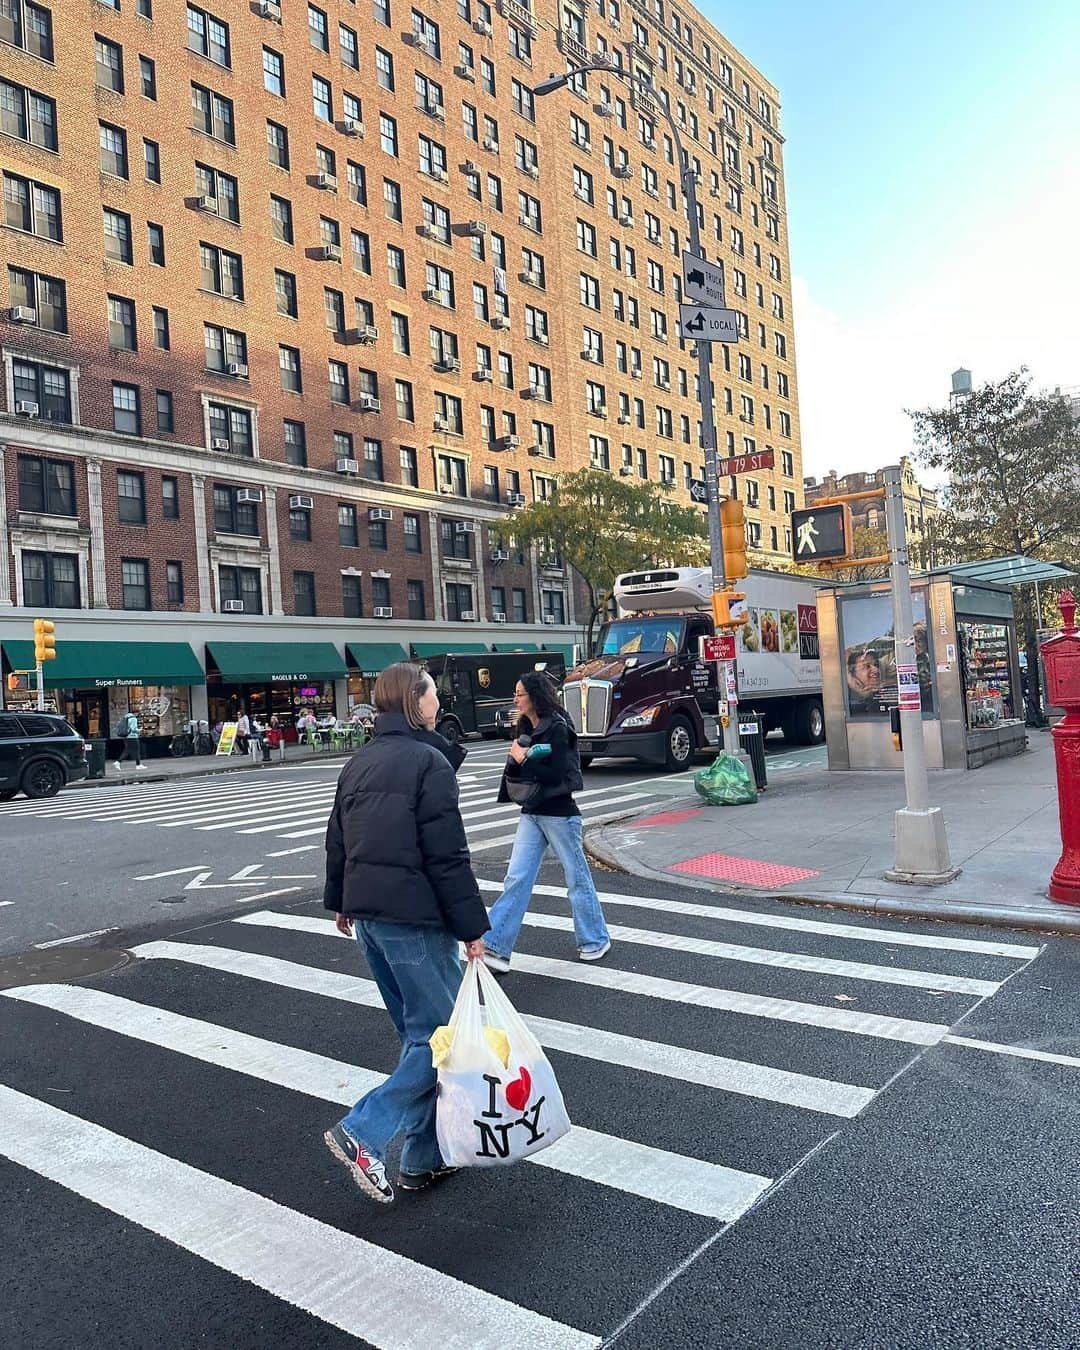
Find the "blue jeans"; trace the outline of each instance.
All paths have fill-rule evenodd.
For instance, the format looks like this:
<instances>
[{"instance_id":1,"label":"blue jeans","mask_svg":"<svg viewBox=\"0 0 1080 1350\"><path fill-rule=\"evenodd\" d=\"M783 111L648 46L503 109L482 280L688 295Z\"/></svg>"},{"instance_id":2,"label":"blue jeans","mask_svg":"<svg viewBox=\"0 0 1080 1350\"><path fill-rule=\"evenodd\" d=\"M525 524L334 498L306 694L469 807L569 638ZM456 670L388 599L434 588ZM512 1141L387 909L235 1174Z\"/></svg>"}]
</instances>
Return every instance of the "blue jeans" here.
<instances>
[{"instance_id":1,"label":"blue jeans","mask_svg":"<svg viewBox=\"0 0 1080 1350\"><path fill-rule=\"evenodd\" d=\"M441 1166L435 1127L436 1075L428 1042L435 1028L448 1023L462 978L458 940L445 929L379 921L356 920L355 933L403 1047L398 1065L386 1081L360 1099L341 1123L348 1134L382 1160L392 1139L403 1130L405 1137L400 1163L402 1171L421 1172Z\"/></svg>"},{"instance_id":2,"label":"blue jeans","mask_svg":"<svg viewBox=\"0 0 1080 1350\"><path fill-rule=\"evenodd\" d=\"M489 913L490 930L483 940L489 951L508 959L515 944L545 852L550 844L564 869L578 950L596 951L609 941L609 934L582 844L583 828L581 816L563 817L521 814L502 894Z\"/></svg>"}]
</instances>

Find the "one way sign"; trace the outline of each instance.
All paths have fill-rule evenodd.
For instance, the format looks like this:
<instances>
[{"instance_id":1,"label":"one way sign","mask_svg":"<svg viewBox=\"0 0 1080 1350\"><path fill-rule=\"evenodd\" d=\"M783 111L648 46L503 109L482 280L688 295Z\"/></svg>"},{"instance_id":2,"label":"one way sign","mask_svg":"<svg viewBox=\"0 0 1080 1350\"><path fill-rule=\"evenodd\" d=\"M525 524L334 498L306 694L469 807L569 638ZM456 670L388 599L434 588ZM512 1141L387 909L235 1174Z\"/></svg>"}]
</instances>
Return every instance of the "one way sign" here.
<instances>
[{"instance_id":1,"label":"one way sign","mask_svg":"<svg viewBox=\"0 0 1080 1350\"><path fill-rule=\"evenodd\" d=\"M696 342L713 342L736 343L739 338L737 311L700 305L681 304L679 315L682 334Z\"/></svg>"},{"instance_id":2,"label":"one way sign","mask_svg":"<svg viewBox=\"0 0 1080 1350\"><path fill-rule=\"evenodd\" d=\"M706 306L725 308L724 276L722 266L688 252L682 252L684 299Z\"/></svg>"}]
</instances>

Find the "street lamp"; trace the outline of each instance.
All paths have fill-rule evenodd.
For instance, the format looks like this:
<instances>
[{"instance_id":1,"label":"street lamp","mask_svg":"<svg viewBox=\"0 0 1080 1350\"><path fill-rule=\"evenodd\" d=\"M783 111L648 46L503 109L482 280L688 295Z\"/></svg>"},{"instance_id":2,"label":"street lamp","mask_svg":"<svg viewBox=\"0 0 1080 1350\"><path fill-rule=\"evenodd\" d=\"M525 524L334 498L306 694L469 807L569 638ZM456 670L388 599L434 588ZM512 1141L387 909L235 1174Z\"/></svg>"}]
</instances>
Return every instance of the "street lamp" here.
<instances>
[{"instance_id":1,"label":"street lamp","mask_svg":"<svg viewBox=\"0 0 1080 1350\"><path fill-rule=\"evenodd\" d=\"M619 78L642 94L660 109L668 124L677 153L689 232L689 252L703 259L698 218L697 176L683 147L676 122L666 104L655 92L651 83L645 76L602 61L583 65L563 74L552 73L533 88L533 95L542 97L567 86L572 78L595 70ZM708 503L708 522L712 592L715 596L726 589L714 408L714 395L709 358L710 344L702 340L695 342L699 371L698 390ZM740 748L736 702L734 715L723 729L724 750L748 764L750 760ZM725 699L725 690L721 682L720 699Z\"/></svg>"}]
</instances>

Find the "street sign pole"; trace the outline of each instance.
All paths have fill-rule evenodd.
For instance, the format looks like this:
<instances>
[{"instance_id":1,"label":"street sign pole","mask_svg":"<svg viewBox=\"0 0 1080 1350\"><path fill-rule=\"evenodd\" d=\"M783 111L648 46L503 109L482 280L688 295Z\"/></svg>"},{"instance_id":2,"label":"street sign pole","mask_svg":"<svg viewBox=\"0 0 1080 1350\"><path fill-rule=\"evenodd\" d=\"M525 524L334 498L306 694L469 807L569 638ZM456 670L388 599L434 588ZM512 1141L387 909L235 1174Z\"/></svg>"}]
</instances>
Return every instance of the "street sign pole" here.
<instances>
[{"instance_id":1,"label":"street sign pole","mask_svg":"<svg viewBox=\"0 0 1080 1350\"><path fill-rule=\"evenodd\" d=\"M45 697L43 671L44 668L42 663L38 662L36 668L37 690L37 706L39 711L45 711Z\"/></svg>"},{"instance_id":2,"label":"street sign pole","mask_svg":"<svg viewBox=\"0 0 1080 1350\"><path fill-rule=\"evenodd\" d=\"M899 696L906 806L895 813L895 868L885 874L887 879L925 885L943 884L957 875L959 869L951 867L943 815L940 807L930 807L922 714L918 698L919 689L905 515L899 466L884 469L886 520L890 554L895 658Z\"/></svg>"}]
</instances>

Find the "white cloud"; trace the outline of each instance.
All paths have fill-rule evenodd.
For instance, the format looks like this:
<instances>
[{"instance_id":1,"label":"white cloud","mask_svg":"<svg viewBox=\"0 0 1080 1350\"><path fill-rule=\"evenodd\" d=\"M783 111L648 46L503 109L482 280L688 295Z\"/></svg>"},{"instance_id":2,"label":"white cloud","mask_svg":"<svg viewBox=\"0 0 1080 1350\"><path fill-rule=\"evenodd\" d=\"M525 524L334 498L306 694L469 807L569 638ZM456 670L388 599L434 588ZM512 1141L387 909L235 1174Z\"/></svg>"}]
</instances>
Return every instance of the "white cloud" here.
<instances>
[{"instance_id":1,"label":"white cloud","mask_svg":"<svg viewBox=\"0 0 1080 1350\"><path fill-rule=\"evenodd\" d=\"M1073 164L1062 163L1044 184L1019 184L1013 197L1002 195L994 215L972 219L966 237L953 235L940 241L940 267L896 286L891 304L876 314L838 314L805 276L793 278L796 345L804 472L819 476L829 470L872 470L911 451L910 421L903 412L904 407L941 406L948 399L950 372L963 365L972 370L975 381L995 379L1026 363L1039 386L1080 387L1080 271L1075 266L1075 222L1080 216L1080 155Z\"/></svg>"}]
</instances>

